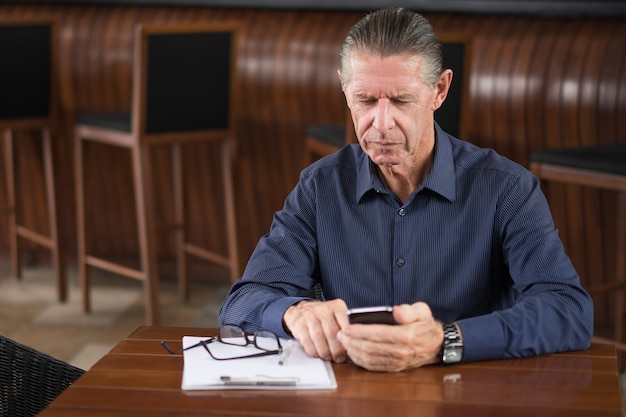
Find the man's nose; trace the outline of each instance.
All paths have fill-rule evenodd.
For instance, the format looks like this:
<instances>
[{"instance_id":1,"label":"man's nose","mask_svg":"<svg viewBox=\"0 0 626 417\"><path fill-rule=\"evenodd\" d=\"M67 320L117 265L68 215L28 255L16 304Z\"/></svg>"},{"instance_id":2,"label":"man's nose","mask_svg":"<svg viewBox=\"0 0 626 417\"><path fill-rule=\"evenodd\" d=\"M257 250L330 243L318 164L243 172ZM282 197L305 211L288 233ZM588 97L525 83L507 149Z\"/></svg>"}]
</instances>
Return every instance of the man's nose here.
<instances>
[{"instance_id":1,"label":"man's nose","mask_svg":"<svg viewBox=\"0 0 626 417\"><path fill-rule=\"evenodd\" d=\"M379 99L375 111L373 127L379 132L383 133L393 128L394 124L393 120L392 115L391 103L389 99L383 98L384 99Z\"/></svg>"}]
</instances>

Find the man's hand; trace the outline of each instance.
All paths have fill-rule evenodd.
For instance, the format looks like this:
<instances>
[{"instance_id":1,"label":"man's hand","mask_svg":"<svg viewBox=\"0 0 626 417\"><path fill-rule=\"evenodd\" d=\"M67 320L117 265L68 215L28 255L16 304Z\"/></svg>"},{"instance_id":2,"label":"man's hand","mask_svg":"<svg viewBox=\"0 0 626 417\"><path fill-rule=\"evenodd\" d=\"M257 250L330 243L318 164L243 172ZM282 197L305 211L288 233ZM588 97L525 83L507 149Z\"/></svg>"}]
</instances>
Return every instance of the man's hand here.
<instances>
[{"instance_id":1,"label":"man's hand","mask_svg":"<svg viewBox=\"0 0 626 417\"><path fill-rule=\"evenodd\" d=\"M302 301L288 308L283 317L284 325L301 344L306 353L313 357L319 357L325 360L332 360L336 362L344 362L346 358L346 351L342 345L337 339L337 332L348 326L347 307L344 301L340 299L328 301Z\"/></svg>"},{"instance_id":2,"label":"man's hand","mask_svg":"<svg viewBox=\"0 0 626 417\"><path fill-rule=\"evenodd\" d=\"M438 362L438 354L443 342L443 330L441 324L434 319L429 306L421 301L415 304L394 306L393 315L399 325L371 324L354 324L344 328L337 335L338 340L342 344L351 360L356 364L368 370L396 372Z\"/></svg>"}]
</instances>

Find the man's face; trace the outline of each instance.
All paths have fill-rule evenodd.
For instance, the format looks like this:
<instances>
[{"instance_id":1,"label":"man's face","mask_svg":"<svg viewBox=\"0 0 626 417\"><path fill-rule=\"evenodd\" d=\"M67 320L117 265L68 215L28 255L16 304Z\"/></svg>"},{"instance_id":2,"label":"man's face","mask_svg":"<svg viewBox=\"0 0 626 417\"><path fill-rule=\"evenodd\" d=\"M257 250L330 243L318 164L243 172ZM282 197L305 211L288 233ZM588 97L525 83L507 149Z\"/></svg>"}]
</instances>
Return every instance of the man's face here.
<instances>
[{"instance_id":1,"label":"man's face","mask_svg":"<svg viewBox=\"0 0 626 417\"><path fill-rule=\"evenodd\" d=\"M444 86L445 92L441 94L441 82L434 88L423 81L421 76L422 64L421 57L409 57L398 55L383 58L374 54L354 54L349 61L349 79L344 91L348 106L351 111L357 137L362 148L376 164L383 166L391 166L403 164L411 164L414 159L419 157L419 146L425 141L432 143L434 136L434 112L441 104L445 98L449 84Z\"/></svg>"}]
</instances>

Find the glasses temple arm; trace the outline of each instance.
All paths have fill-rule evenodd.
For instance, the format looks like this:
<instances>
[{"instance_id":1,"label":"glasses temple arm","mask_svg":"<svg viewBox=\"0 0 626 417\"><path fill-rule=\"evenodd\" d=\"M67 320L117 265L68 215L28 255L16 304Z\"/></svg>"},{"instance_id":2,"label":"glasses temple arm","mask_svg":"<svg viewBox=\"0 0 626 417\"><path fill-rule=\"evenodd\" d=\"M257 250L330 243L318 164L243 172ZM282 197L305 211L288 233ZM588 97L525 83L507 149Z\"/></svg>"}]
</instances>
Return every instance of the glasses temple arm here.
<instances>
[{"instance_id":1,"label":"glasses temple arm","mask_svg":"<svg viewBox=\"0 0 626 417\"><path fill-rule=\"evenodd\" d=\"M209 339L203 340L195 344L182 349L176 351L172 350L168 343L165 340L161 341L161 345L171 354L177 354L184 353L182 352L201 346L205 346L210 343L214 342L216 340L214 337Z\"/></svg>"}]
</instances>

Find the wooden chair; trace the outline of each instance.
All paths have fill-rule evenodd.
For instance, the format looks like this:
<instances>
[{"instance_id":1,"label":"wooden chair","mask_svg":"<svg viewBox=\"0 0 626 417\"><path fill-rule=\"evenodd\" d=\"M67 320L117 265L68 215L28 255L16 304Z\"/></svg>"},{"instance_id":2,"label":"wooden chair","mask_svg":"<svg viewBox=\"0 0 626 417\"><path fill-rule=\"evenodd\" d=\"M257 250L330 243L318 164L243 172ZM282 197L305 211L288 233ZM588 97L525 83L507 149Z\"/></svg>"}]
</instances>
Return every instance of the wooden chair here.
<instances>
[{"instance_id":1,"label":"wooden chair","mask_svg":"<svg viewBox=\"0 0 626 417\"><path fill-rule=\"evenodd\" d=\"M0 336L0 417L26 417L35 416L68 387L86 372L74 366L10 339Z\"/></svg>"},{"instance_id":2,"label":"wooden chair","mask_svg":"<svg viewBox=\"0 0 626 417\"><path fill-rule=\"evenodd\" d=\"M616 227L616 260L615 271L616 275L609 283L594 285L585 289L592 295L604 293L612 294L615 298L614 334L612 338L594 336L594 341L614 343L618 350L626 351L626 323L624 319L626 290L626 142L572 148L548 150L536 153L531 156L530 170L541 180L614 191L618 193Z\"/></svg>"},{"instance_id":3,"label":"wooden chair","mask_svg":"<svg viewBox=\"0 0 626 417\"><path fill-rule=\"evenodd\" d=\"M57 127L57 38L57 25L54 21L39 19L13 19L0 21L0 54L2 61L0 68L0 129L3 135L8 211L8 233L12 273L19 279L22 274L21 250L20 239L26 239L50 250L57 284L58 299L64 302L67 298L67 289L64 253L59 234L51 136ZM46 234L22 223L19 218L20 211L19 202L23 205L28 202L26 197L19 198L22 191L26 191L21 187L16 165L17 155L14 132L37 132L41 134L43 149L43 169L48 216L48 233Z\"/></svg>"},{"instance_id":4,"label":"wooden chair","mask_svg":"<svg viewBox=\"0 0 626 417\"><path fill-rule=\"evenodd\" d=\"M451 68L454 74L453 81L446 99L440 109L435 112L435 119L448 133L461 138L466 138L466 133L468 129L466 119L469 88L469 58L471 54L471 40L468 36L453 34L444 34L439 37L442 47L445 68ZM307 127L305 135L306 145L305 166L320 158L336 151L347 144L358 143L349 111L345 123L328 125L312 125Z\"/></svg>"},{"instance_id":5,"label":"wooden chair","mask_svg":"<svg viewBox=\"0 0 626 417\"><path fill-rule=\"evenodd\" d=\"M176 229L176 250L180 296L186 299L188 292L187 265L186 255L189 254L230 268L232 281L238 278L237 236L235 226L234 194L231 169L231 143L234 138L234 114L235 66L237 27L231 24L207 24L202 25L158 26L137 26L135 36L132 107L130 112L78 115L75 128L75 151L78 239L78 268L83 294L83 308L87 313L91 310L89 290L90 284L88 267L94 267L143 281L147 324L158 324L160 320L158 302L159 284L157 266L154 207L150 147L167 145L171 146L174 186L174 201ZM85 223L85 209L83 159L83 144L87 140L129 149L131 154L138 229L140 268L134 269L95 256L90 249L89 225ZM221 155L228 257L206 250L186 241L185 230L181 144L200 141L209 141L221 144Z\"/></svg>"},{"instance_id":6,"label":"wooden chair","mask_svg":"<svg viewBox=\"0 0 626 417\"><path fill-rule=\"evenodd\" d=\"M306 154L305 165L309 165L316 160L322 157L330 154L349 144L358 142L356 136L353 124L349 110L346 115L346 119L344 124L315 125L308 126L305 133L306 149Z\"/></svg>"}]
</instances>

